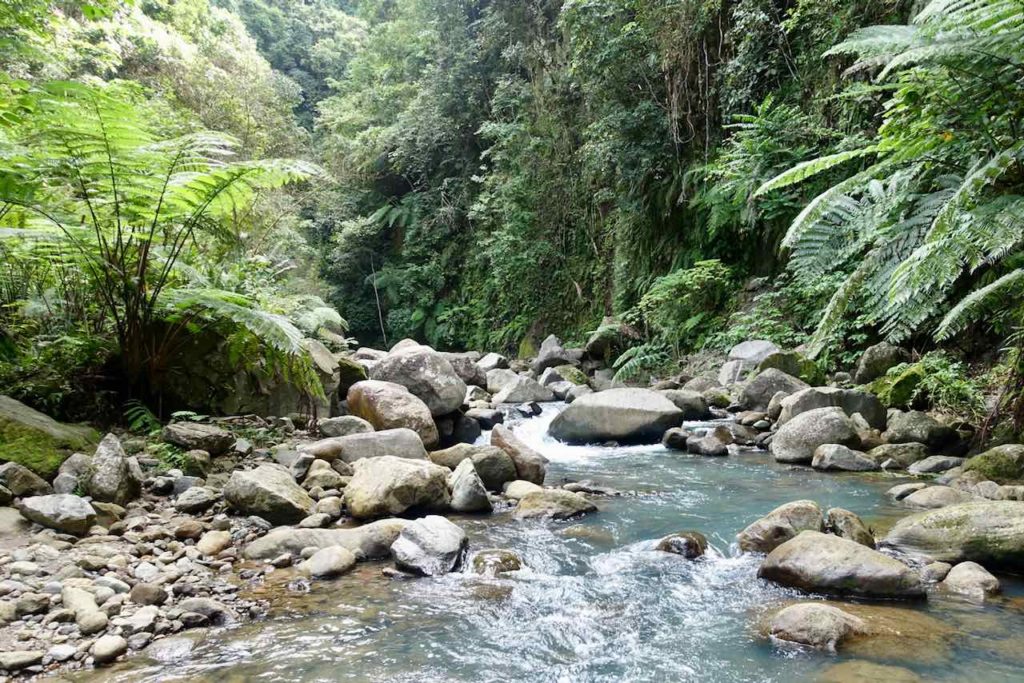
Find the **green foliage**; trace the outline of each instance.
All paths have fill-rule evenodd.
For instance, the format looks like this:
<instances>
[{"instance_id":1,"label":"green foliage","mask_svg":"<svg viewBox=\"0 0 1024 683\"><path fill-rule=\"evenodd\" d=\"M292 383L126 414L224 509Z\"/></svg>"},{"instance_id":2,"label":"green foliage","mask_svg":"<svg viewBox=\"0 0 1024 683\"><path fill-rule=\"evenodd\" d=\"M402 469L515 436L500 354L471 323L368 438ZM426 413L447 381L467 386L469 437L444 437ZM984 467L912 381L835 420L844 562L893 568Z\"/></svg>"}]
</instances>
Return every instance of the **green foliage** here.
<instances>
[{"instance_id":1,"label":"green foliage","mask_svg":"<svg viewBox=\"0 0 1024 683\"><path fill-rule=\"evenodd\" d=\"M124 417L129 429L133 432L140 434L152 434L158 432L161 427L161 421L144 404L137 400L132 400L125 403Z\"/></svg>"},{"instance_id":2,"label":"green foliage","mask_svg":"<svg viewBox=\"0 0 1024 683\"><path fill-rule=\"evenodd\" d=\"M161 441L150 445L148 450L157 459L157 471L163 473L173 469L183 470L189 465L189 460L184 450L172 444Z\"/></svg>"},{"instance_id":3,"label":"green foliage","mask_svg":"<svg viewBox=\"0 0 1024 683\"><path fill-rule=\"evenodd\" d=\"M615 371L614 380L624 382L641 379L645 380L651 375L666 369L672 363L668 348L664 345L659 343L645 343L631 348L622 353L615 361L613 367Z\"/></svg>"},{"instance_id":4,"label":"green foliage","mask_svg":"<svg viewBox=\"0 0 1024 683\"><path fill-rule=\"evenodd\" d=\"M983 382L969 376L963 363L952 359L941 351L925 354L918 362L901 364L889 370L885 376L873 382L870 388L888 407L930 409L961 416L968 419L977 419L985 413L984 388Z\"/></svg>"}]
</instances>

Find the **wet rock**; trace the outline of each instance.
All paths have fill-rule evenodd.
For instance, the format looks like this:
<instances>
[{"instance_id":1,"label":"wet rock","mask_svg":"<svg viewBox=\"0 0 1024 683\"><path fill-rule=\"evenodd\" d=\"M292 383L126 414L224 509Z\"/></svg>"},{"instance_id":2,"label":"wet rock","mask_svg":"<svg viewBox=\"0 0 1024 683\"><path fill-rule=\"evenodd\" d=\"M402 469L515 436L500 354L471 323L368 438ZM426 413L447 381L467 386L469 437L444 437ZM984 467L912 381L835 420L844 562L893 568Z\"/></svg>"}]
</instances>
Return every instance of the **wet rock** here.
<instances>
[{"instance_id":1,"label":"wet rock","mask_svg":"<svg viewBox=\"0 0 1024 683\"><path fill-rule=\"evenodd\" d=\"M847 637L865 631L866 625L862 620L836 607L818 602L812 603L798 603L784 608L772 616L769 627L769 634L774 639L798 644L822 650L834 651Z\"/></svg>"},{"instance_id":2,"label":"wet rock","mask_svg":"<svg viewBox=\"0 0 1024 683\"><path fill-rule=\"evenodd\" d=\"M941 423L926 413L918 411L892 411L887 428L883 436L888 443L923 443L933 452L938 451L956 442L958 438L955 430Z\"/></svg>"},{"instance_id":3,"label":"wet rock","mask_svg":"<svg viewBox=\"0 0 1024 683\"><path fill-rule=\"evenodd\" d=\"M527 494L544 490L541 486L524 480L518 480L506 483L503 488L503 492L506 498L513 500L519 500Z\"/></svg>"},{"instance_id":4,"label":"wet rock","mask_svg":"<svg viewBox=\"0 0 1024 683\"><path fill-rule=\"evenodd\" d=\"M720 457L728 455L728 445L734 442L734 437L727 427L717 427L701 437L693 436L686 439L686 450L690 453L703 456Z\"/></svg>"},{"instance_id":5,"label":"wet rock","mask_svg":"<svg viewBox=\"0 0 1024 683\"><path fill-rule=\"evenodd\" d=\"M813 468L821 470L860 471L871 471L879 469L879 465L873 460L867 457L865 453L837 444L825 444L815 448L812 464Z\"/></svg>"},{"instance_id":6,"label":"wet rock","mask_svg":"<svg viewBox=\"0 0 1024 683\"><path fill-rule=\"evenodd\" d=\"M905 668L878 664L871 661L855 660L844 662L830 666L816 679L817 683L877 683L883 681L887 683L923 683L923 679L915 673Z\"/></svg>"},{"instance_id":7,"label":"wet rock","mask_svg":"<svg viewBox=\"0 0 1024 683\"><path fill-rule=\"evenodd\" d=\"M775 548L762 563L757 576L783 585L810 591L875 598L919 598L924 596L924 589L917 573L899 561L853 541L814 531L805 531Z\"/></svg>"},{"instance_id":8,"label":"wet rock","mask_svg":"<svg viewBox=\"0 0 1024 683\"><path fill-rule=\"evenodd\" d=\"M183 636L175 636L154 641L145 650L146 656L155 661L165 663L179 661L187 659L195 648L197 643L197 639Z\"/></svg>"},{"instance_id":9,"label":"wet rock","mask_svg":"<svg viewBox=\"0 0 1024 683\"><path fill-rule=\"evenodd\" d=\"M1000 581L980 565L974 562L969 561L956 564L948 573L945 578L939 585L945 590L962 596L976 602L982 602L987 598L998 594L1001 590Z\"/></svg>"},{"instance_id":10,"label":"wet rock","mask_svg":"<svg viewBox=\"0 0 1024 683\"><path fill-rule=\"evenodd\" d=\"M824 517L817 503L805 499L784 504L753 523L736 536L741 551L767 553L806 530L821 531L824 527Z\"/></svg>"},{"instance_id":11,"label":"wet rock","mask_svg":"<svg viewBox=\"0 0 1024 683\"><path fill-rule=\"evenodd\" d=\"M400 514L410 510L442 511L448 509L451 501L447 486L448 469L429 462L404 459L390 456L358 460L354 465L355 473L345 490L345 501L350 514L357 519L369 519Z\"/></svg>"},{"instance_id":12,"label":"wet rock","mask_svg":"<svg viewBox=\"0 0 1024 683\"><path fill-rule=\"evenodd\" d=\"M580 515L598 511L596 506L580 494L562 490L552 489L527 494L520 499L514 512L514 517L519 520L540 518L553 519L567 519Z\"/></svg>"},{"instance_id":13,"label":"wet rock","mask_svg":"<svg viewBox=\"0 0 1024 683\"><path fill-rule=\"evenodd\" d=\"M329 461L341 460L350 464L365 458L373 458L387 455L412 460L426 460L427 453L422 440L415 431L405 428L399 428L367 433L363 433L321 440L302 447L303 452L311 454L318 458Z\"/></svg>"},{"instance_id":14,"label":"wet rock","mask_svg":"<svg viewBox=\"0 0 1024 683\"><path fill-rule=\"evenodd\" d=\"M886 374L889 369L911 360L909 352L888 342L881 342L865 350L858 362L857 368L853 379L858 384L866 384Z\"/></svg>"},{"instance_id":15,"label":"wet rock","mask_svg":"<svg viewBox=\"0 0 1024 683\"><path fill-rule=\"evenodd\" d=\"M922 580L928 583L934 583L941 582L945 578L953 567L949 563L941 562L932 562L922 567L920 572Z\"/></svg>"},{"instance_id":16,"label":"wet rock","mask_svg":"<svg viewBox=\"0 0 1024 683\"><path fill-rule=\"evenodd\" d=\"M92 471L87 484L88 493L96 500L124 505L138 497L141 491L142 474L137 461L125 453L117 436L113 434L107 434L100 442L92 459Z\"/></svg>"},{"instance_id":17,"label":"wet rock","mask_svg":"<svg viewBox=\"0 0 1024 683\"><path fill-rule=\"evenodd\" d=\"M71 494L53 494L23 498L20 503L20 512L26 518L43 526L74 535L85 535L95 522L96 514L92 506L81 497Z\"/></svg>"},{"instance_id":18,"label":"wet rock","mask_svg":"<svg viewBox=\"0 0 1024 683\"><path fill-rule=\"evenodd\" d=\"M329 546L320 549L300 565L302 571L316 578L331 578L347 573L356 565L356 558L352 551L340 546Z\"/></svg>"},{"instance_id":19,"label":"wet rock","mask_svg":"<svg viewBox=\"0 0 1024 683\"><path fill-rule=\"evenodd\" d=\"M432 463L454 470L463 460L471 460L479 476L488 490L501 491L505 483L517 479L517 472L514 462L505 450L492 446L478 446L467 444L459 444L450 448L429 453L429 457Z\"/></svg>"},{"instance_id":20,"label":"wet rock","mask_svg":"<svg viewBox=\"0 0 1024 683\"><path fill-rule=\"evenodd\" d=\"M165 426L161 433L163 440L185 450L203 450L215 457L229 450L235 441L235 437L229 432L214 425L194 422L175 422Z\"/></svg>"},{"instance_id":21,"label":"wet rock","mask_svg":"<svg viewBox=\"0 0 1024 683\"><path fill-rule=\"evenodd\" d=\"M52 493L52 487L43 479L29 469L15 462L7 462L0 465L0 481L15 497L34 496L44 496Z\"/></svg>"},{"instance_id":22,"label":"wet rock","mask_svg":"<svg viewBox=\"0 0 1024 683\"><path fill-rule=\"evenodd\" d=\"M256 515L276 524L285 524L296 523L313 512L315 503L303 489L297 485L287 470L277 465L266 464L250 471L234 470L224 490L224 496L231 507L246 515Z\"/></svg>"},{"instance_id":23,"label":"wet rock","mask_svg":"<svg viewBox=\"0 0 1024 683\"><path fill-rule=\"evenodd\" d=\"M905 469L915 463L927 457L929 453L926 445L912 442L900 444L882 444L871 449L866 456L882 467L889 470L896 470Z\"/></svg>"},{"instance_id":24,"label":"wet rock","mask_svg":"<svg viewBox=\"0 0 1024 683\"><path fill-rule=\"evenodd\" d=\"M249 559L262 560L269 560L284 554L299 554L305 547L318 549L336 545L346 548L354 553L358 559L375 559L388 556L391 546L408 521L400 519L383 519L354 528L316 529L276 529L249 544L244 551L244 556Z\"/></svg>"},{"instance_id":25,"label":"wet rock","mask_svg":"<svg viewBox=\"0 0 1024 683\"><path fill-rule=\"evenodd\" d=\"M466 384L457 374L449 361L428 346L410 346L394 349L370 369L370 379L397 383L405 387L426 404L433 416L440 416L453 412L461 406L466 393Z\"/></svg>"},{"instance_id":26,"label":"wet rock","mask_svg":"<svg viewBox=\"0 0 1024 683\"><path fill-rule=\"evenodd\" d=\"M436 576L445 574L458 569L463 560L468 542L465 532L459 527L443 517L432 515L411 522L407 524L391 548L397 567L401 570L427 576Z\"/></svg>"},{"instance_id":27,"label":"wet rock","mask_svg":"<svg viewBox=\"0 0 1024 683\"><path fill-rule=\"evenodd\" d=\"M454 511L470 513L477 512L489 512L493 509L485 487L477 472L471 459L462 460L449 477L449 487L451 491L451 507Z\"/></svg>"},{"instance_id":28,"label":"wet rock","mask_svg":"<svg viewBox=\"0 0 1024 683\"><path fill-rule=\"evenodd\" d=\"M512 460L518 479L542 485L546 476L547 458L524 443L509 429L502 425L495 425L491 432L491 445L503 450Z\"/></svg>"},{"instance_id":29,"label":"wet rock","mask_svg":"<svg viewBox=\"0 0 1024 683\"><path fill-rule=\"evenodd\" d=\"M425 402L410 392L405 386L391 382L369 380L355 384L349 389L347 397L349 409L353 414L366 420L377 430L384 430L406 428L416 432L425 446L429 448L437 444L439 440L438 430L433 418L432 412Z\"/></svg>"},{"instance_id":30,"label":"wet rock","mask_svg":"<svg viewBox=\"0 0 1024 683\"><path fill-rule=\"evenodd\" d=\"M941 508L970 501L973 497L962 491L946 486L931 486L912 492L901 500L904 504L911 507L930 509Z\"/></svg>"},{"instance_id":31,"label":"wet rock","mask_svg":"<svg viewBox=\"0 0 1024 683\"><path fill-rule=\"evenodd\" d=\"M917 491L927 488L927 484L923 482L913 482L894 486L887 491L887 495L895 501L900 501Z\"/></svg>"},{"instance_id":32,"label":"wet rock","mask_svg":"<svg viewBox=\"0 0 1024 683\"><path fill-rule=\"evenodd\" d=\"M662 445L668 449L673 450L685 451L687 448L687 442L694 434L680 427L675 427L666 431L662 438Z\"/></svg>"},{"instance_id":33,"label":"wet rock","mask_svg":"<svg viewBox=\"0 0 1024 683\"><path fill-rule=\"evenodd\" d=\"M800 379L775 368L771 368L763 371L745 385L737 402L747 410L767 411L773 397L780 393L784 397L810 387L807 383Z\"/></svg>"},{"instance_id":34,"label":"wet rock","mask_svg":"<svg viewBox=\"0 0 1024 683\"><path fill-rule=\"evenodd\" d=\"M708 545L706 537L698 531L685 531L668 535L659 540L654 550L680 555L688 559L694 559L704 555Z\"/></svg>"},{"instance_id":35,"label":"wet rock","mask_svg":"<svg viewBox=\"0 0 1024 683\"><path fill-rule=\"evenodd\" d=\"M512 551L501 549L485 549L476 553L473 557L471 565L474 573L489 577L493 577L522 569L523 563L520 557Z\"/></svg>"},{"instance_id":36,"label":"wet rock","mask_svg":"<svg viewBox=\"0 0 1024 683\"><path fill-rule=\"evenodd\" d=\"M345 415L334 417L320 419L317 424L317 428L321 435L325 437L338 437L361 433L368 433L374 431L373 425L365 419L352 415Z\"/></svg>"},{"instance_id":37,"label":"wet rock","mask_svg":"<svg viewBox=\"0 0 1024 683\"><path fill-rule=\"evenodd\" d=\"M875 547L874 537L861 518L851 511L840 508L831 508L826 512L824 525L827 532L871 548Z\"/></svg>"},{"instance_id":38,"label":"wet rock","mask_svg":"<svg viewBox=\"0 0 1024 683\"><path fill-rule=\"evenodd\" d=\"M943 472L960 466L965 462L964 458L949 456L936 455L925 458L914 463L907 468L908 472L912 474L931 474Z\"/></svg>"},{"instance_id":39,"label":"wet rock","mask_svg":"<svg viewBox=\"0 0 1024 683\"><path fill-rule=\"evenodd\" d=\"M221 494L217 491L208 487L191 487L186 490L177 496L174 503L175 508L183 512L190 513L196 513L204 511L212 506L221 499Z\"/></svg>"},{"instance_id":40,"label":"wet rock","mask_svg":"<svg viewBox=\"0 0 1024 683\"><path fill-rule=\"evenodd\" d=\"M476 421L483 430L492 429L496 426L504 422L504 415L500 410L485 408L474 408L466 412L466 417L476 420Z\"/></svg>"},{"instance_id":41,"label":"wet rock","mask_svg":"<svg viewBox=\"0 0 1024 683\"><path fill-rule=\"evenodd\" d=\"M827 407L802 412L781 426L773 438L770 449L776 461L787 463L812 463L816 449L823 444L836 444L854 448L859 446L860 439L852 422L842 409L837 407Z\"/></svg>"},{"instance_id":42,"label":"wet rock","mask_svg":"<svg viewBox=\"0 0 1024 683\"><path fill-rule=\"evenodd\" d=\"M553 437L571 443L596 443L608 441L623 443L657 443L667 429L679 425L683 413L676 405L659 393L651 390L623 388L604 391L584 396L574 401L552 421L548 431Z\"/></svg>"}]
</instances>

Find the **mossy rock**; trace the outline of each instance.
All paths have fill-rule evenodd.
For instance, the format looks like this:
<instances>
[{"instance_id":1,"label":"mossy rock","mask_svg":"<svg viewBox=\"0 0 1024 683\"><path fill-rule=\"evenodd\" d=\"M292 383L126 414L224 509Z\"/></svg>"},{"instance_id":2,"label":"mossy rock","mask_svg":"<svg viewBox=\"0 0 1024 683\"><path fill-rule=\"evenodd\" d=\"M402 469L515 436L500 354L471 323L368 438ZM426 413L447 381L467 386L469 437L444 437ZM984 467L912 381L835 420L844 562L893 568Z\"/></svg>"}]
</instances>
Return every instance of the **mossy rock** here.
<instances>
[{"instance_id":1,"label":"mossy rock","mask_svg":"<svg viewBox=\"0 0 1024 683\"><path fill-rule=\"evenodd\" d=\"M577 367L570 365L560 365L554 369L567 381L579 386L586 386L588 383L587 376Z\"/></svg>"},{"instance_id":2,"label":"mossy rock","mask_svg":"<svg viewBox=\"0 0 1024 683\"><path fill-rule=\"evenodd\" d=\"M812 360L795 351L780 351L770 354L759 363L757 370L757 375L769 369L774 368L794 377L798 377L812 386L818 386L825 383L825 374L817 364Z\"/></svg>"},{"instance_id":3,"label":"mossy rock","mask_svg":"<svg viewBox=\"0 0 1024 683\"><path fill-rule=\"evenodd\" d=\"M1002 446L998 446L968 460L964 467L964 471L972 471L981 475L986 479L1002 484L1017 482L1024 479L1024 445L1016 444L1008 444Z\"/></svg>"},{"instance_id":4,"label":"mossy rock","mask_svg":"<svg viewBox=\"0 0 1024 683\"><path fill-rule=\"evenodd\" d=\"M535 341L531 336L526 336L519 345L517 357L520 359L528 359L535 358L539 352Z\"/></svg>"},{"instance_id":5,"label":"mossy rock","mask_svg":"<svg viewBox=\"0 0 1024 683\"><path fill-rule=\"evenodd\" d=\"M14 462L22 465L48 480L55 476L61 464L74 451L91 452L99 440L99 434L85 426L63 424L7 396L0 396L0 462Z\"/></svg>"},{"instance_id":6,"label":"mossy rock","mask_svg":"<svg viewBox=\"0 0 1024 683\"><path fill-rule=\"evenodd\" d=\"M338 354L336 358L339 368L339 372L340 378L338 392L340 397L344 399L349 388L358 382L366 380L368 375L365 367L353 358L348 356Z\"/></svg>"},{"instance_id":7,"label":"mossy rock","mask_svg":"<svg viewBox=\"0 0 1024 683\"><path fill-rule=\"evenodd\" d=\"M914 396L915 391L925 376L925 371L921 364L913 364L906 366L899 366L896 371L879 378L867 386L868 390L877 396L884 405L889 408L901 408L909 406Z\"/></svg>"}]
</instances>

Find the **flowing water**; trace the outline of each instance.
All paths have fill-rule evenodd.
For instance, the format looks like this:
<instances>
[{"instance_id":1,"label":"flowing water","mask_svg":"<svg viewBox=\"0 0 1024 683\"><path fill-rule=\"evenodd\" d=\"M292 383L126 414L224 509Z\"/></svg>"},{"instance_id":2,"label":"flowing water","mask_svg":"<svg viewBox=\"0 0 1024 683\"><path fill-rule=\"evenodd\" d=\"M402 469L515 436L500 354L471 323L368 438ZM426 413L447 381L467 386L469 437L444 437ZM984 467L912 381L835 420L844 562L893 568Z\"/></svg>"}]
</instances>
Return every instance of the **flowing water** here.
<instances>
[{"instance_id":1,"label":"flowing water","mask_svg":"<svg viewBox=\"0 0 1024 683\"><path fill-rule=\"evenodd\" d=\"M888 504L883 491L902 480L888 476L840 475L775 465L765 452L739 451L726 458L694 457L656 447L570 447L546 437L546 428L559 406L547 406L543 415L515 425L516 434L549 457L548 484L587 479L619 490L623 495L596 499L601 512L569 522L515 522L506 510L490 516L455 519L470 535L471 551L494 546L515 550L530 568L497 580L459 573L436 579L392 580L379 574L385 563L366 563L336 581L314 583L309 594L288 591L292 570L276 571L251 591L274 601L270 616L261 622L209 632L185 661L155 663L140 656L109 671L86 674L85 678L124 681L212 680L221 681L808 681L830 666L852 657L777 648L757 634L759 616L799 595L756 578L759 557L738 554L732 545L736 532L781 503L805 498L855 511L879 532L908 511ZM855 655L912 669L926 680L992 682L1024 679L1024 591L1017 581L1004 577L1007 599L985 607L940 600L914 607L948 623L956 632L942 641L911 633L901 646ZM693 562L652 550L659 537L688 528L705 533L714 548L705 559Z\"/></svg>"}]
</instances>

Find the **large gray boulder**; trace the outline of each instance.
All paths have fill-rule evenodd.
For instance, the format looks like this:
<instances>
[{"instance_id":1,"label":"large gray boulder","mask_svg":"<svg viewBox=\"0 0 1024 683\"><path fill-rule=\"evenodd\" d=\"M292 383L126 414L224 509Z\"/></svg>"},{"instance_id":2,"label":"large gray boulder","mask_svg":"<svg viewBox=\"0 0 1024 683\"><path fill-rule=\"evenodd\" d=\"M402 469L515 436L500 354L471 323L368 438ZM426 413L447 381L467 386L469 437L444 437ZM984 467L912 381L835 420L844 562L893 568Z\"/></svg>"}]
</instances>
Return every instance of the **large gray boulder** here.
<instances>
[{"instance_id":1,"label":"large gray boulder","mask_svg":"<svg viewBox=\"0 0 1024 683\"><path fill-rule=\"evenodd\" d=\"M231 507L243 514L259 516L274 524L295 524L314 512L315 502L294 480L289 472L281 466L270 464L264 464L253 470L234 470L224 490L224 497Z\"/></svg>"},{"instance_id":2,"label":"large gray boulder","mask_svg":"<svg viewBox=\"0 0 1024 683\"><path fill-rule=\"evenodd\" d=\"M867 471L872 471L880 469L879 464L867 457L866 453L837 444L825 444L815 449L811 467L819 470L854 471L858 472Z\"/></svg>"},{"instance_id":3,"label":"large gray boulder","mask_svg":"<svg viewBox=\"0 0 1024 683\"><path fill-rule=\"evenodd\" d=\"M487 512L492 511L492 505L488 497L486 487L477 472L471 459L466 459L459 463L449 478L448 482L451 493L451 507L453 511L466 513Z\"/></svg>"},{"instance_id":4,"label":"large gray boulder","mask_svg":"<svg viewBox=\"0 0 1024 683\"><path fill-rule=\"evenodd\" d=\"M402 385L425 403L434 417L451 413L460 407L466 394L466 384L458 375L450 362L439 353L427 346L409 345L401 347L397 344L394 350L370 369L370 379L392 382Z\"/></svg>"},{"instance_id":5,"label":"large gray boulder","mask_svg":"<svg viewBox=\"0 0 1024 683\"><path fill-rule=\"evenodd\" d=\"M518 374L511 369L503 368L488 371L487 376L486 389L489 394L495 395L501 392L504 387L513 382L518 378Z\"/></svg>"},{"instance_id":6,"label":"large gray boulder","mask_svg":"<svg viewBox=\"0 0 1024 683\"><path fill-rule=\"evenodd\" d=\"M543 340L537 355L531 366L535 373L539 375L548 367L553 367L562 365L573 364L579 359L565 349L564 349L559 339L554 335L550 335Z\"/></svg>"},{"instance_id":7,"label":"large gray boulder","mask_svg":"<svg viewBox=\"0 0 1024 683\"><path fill-rule=\"evenodd\" d=\"M484 355L481 359L476 362L477 365L485 374L496 369L507 369L509 364L506 357L496 353L491 352ZM486 382L480 385L485 386Z\"/></svg>"},{"instance_id":8,"label":"large gray boulder","mask_svg":"<svg viewBox=\"0 0 1024 683\"><path fill-rule=\"evenodd\" d=\"M551 389L541 384L536 380L528 376L518 375L513 379L507 382L499 392L493 396L492 403L496 404L511 403L545 402L555 401L555 396Z\"/></svg>"},{"instance_id":9,"label":"large gray boulder","mask_svg":"<svg viewBox=\"0 0 1024 683\"><path fill-rule=\"evenodd\" d=\"M903 498L901 502L908 507L927 509L937 509L972 501L973 496L963 491L947 486L939 486L930 486L913 492Z\"/></svg>"},{"instance_id":10,"label":"large gray boulder","mask_svg":"<svg viewBox=\"0 0 1024 683\"><path fill-rule=\"evenodd\" d=\"M741 551L767 553L806 530L821 531L824 527L824 519L821 508L814 501L800 500L781 505L760 519L754 522L737 535L738 544Z\"/></svg>"},{"instance_id":11,"label":"large gray boulder","mask_svg":"<svg viewBox=\"0 0 1024 683\"><path fill-rule=\"evenodd\" d=\"M543 485L546 474L547 458L524 443L513 434L512 430L498 423L492 429L490 438L492 445L505 451L513 461L518 479L530 482L539 485Z\"/></svg>"},{"instance_id":12,"label":"large gray boulder","mask_svg":"<svg viewBox=\"0 0 1024 683\"><path fill-rule=\"evenodd\" d=\"M986 501L963 503L917 513L899 520L880 543L884 546L943 562L973 561L991 567L1019 568L1024 561L1024 501Z\"/></svg>"},{"instance_id":13,"label":"large gray boulder","mask_svg":"<svg viewBox=\"0 0 1024 683\"><path fill-rule=\"evenodd\" d=\"M679 408L682 412L682 420L700 420L707 419L711 417L707 402L702 393L683 389L671 389L658 391Z\"/></svg>"},{"instance_id":14,"label":"large gray boulder","mask_svg":"<svg viewBox=\"0 0 1024 683\"><path fill-rule=\"evenodd\" d=\"M481 446L469 444L457 444L449 448L438 451L433 451L428 455L432 463L454 470L465 460L470 460L488 490L501 491L506 483L517 479L517 471L513 461L505 450L492 446Z\"/></svg>"},{"instance_id":15,"label":"large gray boulder","mask_svg":"<svg viewBox=\"0 0 1024 683\"><path fill-rule=\"evenodd\" d=\"M31 496L40 496L52 493L52 488L50 484L29 468L15 462L8 462L0 465L0 484L6 487L14 497Z\"/></svg>"},{"instance_id":16,"label":"large gray boulder","mask_svg":"<svg viewBox=\"0 0 1024 683\"><path fill-rule=\"evenodd\" d=\"M454 371L466 385L484 386L486 383L486 371L477 363L477 354L469 353L446 353L442 352L441 354L451 365Z\"/></svg>"},{"instance_id":17,"label":"large gray boulder","mask_svg":"<svg viewBox=\"0 0 1024 683\"><path fill-rule=\"evenodd\" d=\"M787 463L808 464L812 462L817 448L825 444L837 444L855 448L859 447L860 439L853 423L840 407L830 407L817 409L801 413L784 424L773 437L770 448L775 461Z\"/></svg>"},{"instance_id":18,"label":"large gray boulder","mask_svg":"<svg viewBox=\"0 0 1024 683\"><path fill-rule=\"evenodd\" d=\"M302 446L301 451L327 461L340 460L350 464L362 459L387 455L414 460L426 460L427 452L421 439L415 431L407 428L398 428L366 433L360 433L326 439Z\"/></svg>"},{"instance_id":19,"label":"large gray boulder","mask_svg":"<svg viewBox=\"0 0 1024 683\"><path fill-rule=\"evenodd\" d=\"M924 586L917 572L899 561L854 541L814 531L804 531L794 538L778 546L762 562L758 576L783 585L809 591L869 598L921 598L925 596Z\"/></svg>"},{"instance_id":20,"label":"large gray boulder","mask_svg":"<svg viewBox=\"0 0 1024 683\"><path fill-rule=\"evenodd\" d=\"M658 392L645 389L619 388L590 394L578 398L554 419L549 428L549 433L555 438L571 443L591 443L609 441L625 443L657 443L667 429L681 424L683 413L674 403Z\"/></svg>"},{"instance_id":21,"label":"large gray boulder","mask_svg":"<svg viewBox=\"0 0 1024 683\"><path fill-rule=\"evenodd\" d=\"M142 473L136 458L127 456L116 434L107 434L101 441L92 459L92 471L86 486L87 491L92 498L98 501L115 503L122 506L138 497L141 491Z\"/></svg>"},{"instance_id":22,"label":"large gray boulder","mask_svg":"<svg viewBox=\"0 0 1024 683\"><path fill-rule=\"evenodd\" d=\"M886 374L889 369L911 360L909 352L888 342L882 342L866 349L859 360L854 376L854 381L858 384L866 384Z\"/></svg>"},{"instance_id":23,"label":"large gray boulder","mask_svg":"<svg viewBox=\"0 0 1024 683\"><path fill-rule=\"evenodd\" d=\"M391 548L397 567L402 570L426 576L438 576L454 571L460 567L464 559L468 542L465 531L442 516L430 515L407 524Z\"/></svg>"},{"instance_id":24,"label":"large gray boulder","mask_svg":"<svg viewBox=\"0 0 1024 683\"><path fill-rule=\"evenodd\" d=\"M260 560L270 560L285 554L299 554L303 549L311 547L322 548L333 546L340 546L352 551L359 560L384 558L389 555L391 546L409 521L400 519L382 519L354 528L320 529L304 528L284 528L276 529L249 544L245 549L244 556L249 559Z\"/></svg>"},{"instance_id":25,"label":"large gray boulder","mask_svg":"<svg viewBox=\"0 0 1024 683\"><path fill-rule=\"evenodd\" d=\"M227 451L235 441L235 437L229 432L214 425L194 422L175 422L165 426L161 433L162 439L184 450L204 450L214 457Z\"/></svg>"},{"instance_id":26,"label":"large gray boulder","mask_svg":"<svg viewBox=\"0 0 1024 683\"><path fill-rule=\"evenodd\" d=\"M355 461L354 474L344 492L345 502L351 516L357 519L371 519L402 514L408 511L446 511L450 505L450 496L447 485L448 469L427 461L418 461L389 456L383 456Z\"/></svg>"},{"instance_id":27,"label":"large gray boulder","mask_svg":"<svg viewBox=\"0 0 1024 683\"><path fill-rule=\"evenodd\" d=\"M769 625L769 635L774 639L795 643L821 650L834 652L839 644L850 636L863 632L867 627L863 620L836 607L818 602L793 604L784 608L772 616Z\"/></svg>"},{"instance_id":28,"label":"large gray boulder","mask_svg":"<svg viewBox=\"0 0 1024 683\"><path fill-rule=\"evenodd\" d=\"M739 404L749 410L766 412L774 394L782 393L787 396L810 387L807 383L800 379L775 368L771 368L762 372L744 386L739 398Z\"/></svg>"},{"instance_id":29,"label":"large gray boulder","mask_svg":"<svg viewBox=\"0 0 1024 683\"><path fill-rule=\"evenodd\" d=\"M832 387L811 387L799 391L781 400L781 411L778 421L780 426L785 424L802 413L826 407L838 407L849 417L859 413L871 428L881 430L886 428L887 411L877 397L868 392Z\"/></svg>"},{"instance_id":30,"label":"large gray boulder","mask_svg":"<svg viewBox=\"0 0 1024 683\"><path fill-rule=\"evenodd\" d=\"M354 415L344 415L328 418L320 419L317 423L317 428L321 435L325 437L338 437L361 433L368 433L374 431L373 425L368 421Z\"/></svg>"},{"instance_id":31,"label":"large gray boulder","mask_svg":"<svg viewBox=\"0 0 1024 683\"><path fill-rule=\"evenodd\" d=\"M922 443L935 453L956 442L958 438L956 431L950 427L943 424L926 413L919 411L892 411L887 428L883 436L888 443Z\"/></svg>"},{"instance_id":32,"label":"large gray boulder","mask_svg":"<svg viewBox=\"0 0 1024 683\"><path fill-rule=\"evenodd\" d=\"M780 351L779 347L767 340L748 340L732 347L729 352L728 356L728 360L733 361L737 360L750 362L756 365L770 355Z\"/></svg>"},{"instance_id":33,"label":"large gray boulder","mask_svg":"<svg viewBox=\"0 0 1024 683\"><path fill-rule=\"evenodd\" d=\"M440 438L430 408L404 386L396 383L373 380L366 380L352 385L347 394L348 409L352 414L366 420L378 431L401 428L411 429L418 434L423 444L428 448L435 446Z\"/></svg>"},{"instance_id":34,"label":"large gray boulder","mask_svg":"<svg viewBox=\"0 0 1024 683\"><path fill-rule=\"evenodd\" d=\"M81 497L71 494L52 494L23 498L20 502L19 508L22 515L26 518L43 526L74 535L84 535L95 522L96 517L94 508Z\"/></svg>"},{"instance_id":35,"label":"large gray boulder","mask_svg":"<svg viewBox=\"0 0 1024 683\"><path fill-rule=\"evenodd\" d=\"M92 472L92 458L82 453L74 453L65 460L60 466L57 477L53 481L54 493L73 493L80 490L84 491Z\"/></svg>"}]
</instances>

